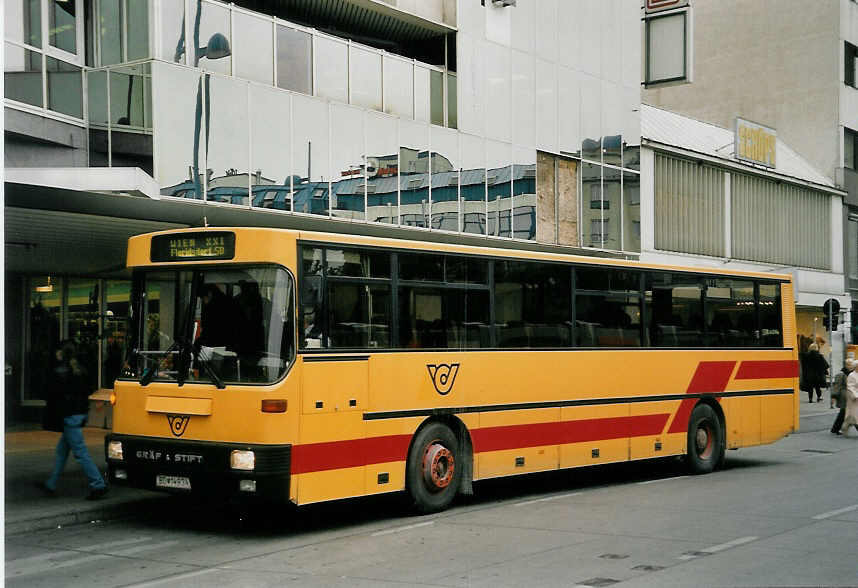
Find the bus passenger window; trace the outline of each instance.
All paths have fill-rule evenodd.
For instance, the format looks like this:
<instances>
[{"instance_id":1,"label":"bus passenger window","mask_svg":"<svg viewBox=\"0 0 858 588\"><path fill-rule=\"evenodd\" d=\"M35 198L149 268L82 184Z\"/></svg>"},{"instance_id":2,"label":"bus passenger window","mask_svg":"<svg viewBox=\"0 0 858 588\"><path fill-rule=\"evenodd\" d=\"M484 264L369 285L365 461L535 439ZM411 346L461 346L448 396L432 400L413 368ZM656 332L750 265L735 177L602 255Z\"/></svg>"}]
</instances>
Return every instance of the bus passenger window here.
<instances>
[{"instance_id":1,"label":"bus passenger window","mask_svg":"<svg viewBox=\"0 0 858 588\"><path fill-rule=\"evenodd\" d=\"M756 311L754 301L754 285L752 281L726 278L707 278L706 304L707 347L747 347L756 345Z\"/></svg>"},{"instance_id":2,"label":"bus passenger window","mask_svg":"<svg viewBox=\"0 0 858 588\"><path fill-rule=\"evenodd\" d=\"M763 284L759 284L760 331L759 344L766 347L782 347L783 345L781 306L780 284Z\"/></svg>"},{"instance_id":3,"label":"bus passenger window","mask_svg":"<svg viewBox=\"0 0 858 588\"><path fill-rule=\"evenodd\" d=\"M679 274L656 272L646 274L645 286L646 332L649 347L704 347L703 330L702 283L697 277Z\"/></svg>"},{"instance_id":4,"label":"bus passenger window","mask_svg":"<svg viewBox=\"0 0 858 588\"><path fill-rule=\"evenodd\" d=\"M350 282L346 283L331 281L328 283L329 327L329 347L360 349L385 348L390 347L390 288L386 285L369 285Z\"/></svg>"},{"instance_id":5,"label":"bus passenger window","mask_svg":"<svg viewBox=\"0 0 858 588\"><path fill-rule=\"evenodd\" d=\"M497 261L495 265L495 325L498 347L542 348L547 347L567 347L571 345L571 269L565 265L511 261Z\"/></svg>"}]
</instances>

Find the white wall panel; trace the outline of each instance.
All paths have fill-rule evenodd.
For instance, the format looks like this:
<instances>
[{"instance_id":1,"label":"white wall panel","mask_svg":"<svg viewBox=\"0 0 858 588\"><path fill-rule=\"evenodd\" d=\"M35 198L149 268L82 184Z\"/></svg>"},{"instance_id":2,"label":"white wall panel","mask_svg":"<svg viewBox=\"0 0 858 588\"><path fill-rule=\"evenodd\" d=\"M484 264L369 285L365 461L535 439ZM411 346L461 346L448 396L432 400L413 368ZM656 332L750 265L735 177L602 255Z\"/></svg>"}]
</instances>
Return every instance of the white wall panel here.
<instances>
[{"instance_id":1,"label":"white wall panel","mask_svg":"<svg viewBox=\"0 0 858 588\"><path fill-rule=\"evenodd\" d=\"M542 2L541 0L519 0L512 12L512 47L527 53L533 53L535 44L534 40L536 32L536 12Z\"/></svg>"},{"instance_id":2,"label":"white wall panel","mask_svg":"<svg viewBox=\"0 0 858 588\"><path fill-rule=\"evenodd\" d=\"M601 78L614 82L620 81L622 74L621 58L622 48L621 31L620 0L600 0L599 5L601 12L600 24L601 28Z\"/></svg>"},{"instance_id":3,"label":"white wall panel","mask_svg":"<svg viewBox=\"0 0 858 588\"><path fill-rule=\"evenodd\" d=\"M558 114L559 150L569 153L579 153L581 139L580 132L580 92L579 73L563 66L558 66Z\"/></svg>"},{"instance_id":4,"label":"white wall panel","mask_svg":"<svg viewBox=\"0 0 858 588\"><path fill-rule=\"evenodd\" d=\"M536 145L536 104L534 70L535 60L533 55L512 50L512 102L513 124L513 142L519 145L530 146Z\"/></svg>"},{"instance_id":5,"label":"white wall panel","mask_svg":"<svg viewBox=\"0 0 858 588\"><path fill-rule=\"evenodd\" d=\"M555 26L558 31L558 63L573 69L580 69L580 35L578 35L580 6L579 2L560 2L557 7L557 20Z\"/></svg>"},{"instance_id":6,"label":"white wall panel","mask_svg":"<svg viewBox=\"0 0 858 588\"><path fill-rule=\"evenodd\" d=\"M557 14L558 0L538 0L537 4L536 19L536 30L535 49L537 57L553 62L557 60L557 38L558 34L557 19ZM561 0L565 3L569 0Z\"/></svg>"},{"instance_id":7,"label":"white wall panel","mask_svg":"<svg viewBox=\"0 0 858 588\"><path fill-rule=\"evenodd\" d=\"M511 46L512 26L513 15L518 16L518 7L505 7L495 6L489 1L485 7L486 35L486 39L507 47Z\"/></svg>"},{"instance_id":8,"label":"white wall panel","mask_svg":"<svg viewBox=\"0 0 858 588\"><path fill-rule=\"evenodd\" d=\"M476 2L471 0L459 0L457 10L458 28L460 35L465 34L481 38L485 36L485 13L486 7L482 6L480 2Z\"/></svg>"},{"instance_id":9,"label":"white wall panel","mask_svg":"<svg viewBox=\"0 0 858 588\"><path fill-rule=\"evenodd\" d=\"M620 17L622 52L622 83L626 86L639 86L642 80L641 72L642 54L641 24L639 4L638 0L622 0L620 11Z\"/></svg>"},{"instance_id":10,"label":"white wall panel","mask_svg":"<svg viewBox=\"0 0 858 588\"><path fill-rule=\"evenodd\" d=\"M458 89L459 101L458 124L461 131L483 136L485 129L485 77L484 54L481 48L485 42L472 35L459 33L457 40L458 60Z\"/></svg>"},{"instance_id":11,"label":"white wall panel","mask_svg":"<svg viewBox=\"0 0 858 588\"><path fill-rule=\"evenodd\" d=\"M601 46L602 28L600 24L602 13L600 6L600 0L579 0L574 3L578 6L578 35L580 39L580 66L582 70L596 76L600 76L601 64Z\"/></svg>"},{"instance_id":12,"label":"white wall panel","mask_svg":"<svg viewBox=\"0 0 858 588\"><path fill-rule=\"evenodd\" d=\"M510 64L511 56L511 49L489 42L485 42L484 47L486 74L486 99L483 105L486 113L486 136L490 138L505 141L511 140L511 123L512 119L511 102L511 68Z\"/></svg>"},{"instance_id":13,"label":"white wall panel","mask_svg":"<svg viewBox=\"0 0 858 588\"><path fill-rule=\"evenodd\" d=\"M557 152L557 137L558 127L557 83L556 64L536 58L536 114L537 144L538 148L548 151Z\"/></svg>"}]
</instances>

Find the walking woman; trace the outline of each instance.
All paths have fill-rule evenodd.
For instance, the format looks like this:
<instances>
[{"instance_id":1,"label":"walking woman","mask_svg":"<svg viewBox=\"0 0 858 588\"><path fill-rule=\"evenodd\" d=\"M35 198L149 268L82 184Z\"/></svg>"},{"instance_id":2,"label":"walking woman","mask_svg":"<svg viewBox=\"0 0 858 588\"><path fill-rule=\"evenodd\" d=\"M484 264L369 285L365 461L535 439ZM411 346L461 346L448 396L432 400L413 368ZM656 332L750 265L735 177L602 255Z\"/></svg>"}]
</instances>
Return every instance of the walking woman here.
<instances>
[{"instance_id":1,"label":"walking woman","mask_svg":"<svg viewBox=\"0 0 858 588\"><path fill-rule=\"evenodd\" d=\"M846 382L846 394L845 417L841 429L841 434L846 435L850 426L855 426L858 430L858 361L851 359L846 359L846 367L852 371L847 377Z\"/></svg>"},{"instance_id":2,"label":"walking woman","mask_svg":"<svg viewBox=\"0 0 858 588\"><path fill-rule=\"evenodd\" d=\"M100 499L107 491L106 483L90 455L84 441L82 430L87 418L89 388L86 370L81 366L77 358L74 344L68 340L61 343L55 353L55 364L51 373L48 404L46 408L46 416L45 429L63 432L56 447L54 468L49 478L37 486L48 495L54 495L59 478L63 471L70 451L82 467L89 481L89 493L86 500Z\"/></svg>"},{"instance_id":3,"label":"walking woman","mask_svg":"<svg viewBox=\"0 0 858 588\"><path fill-rule=\"evenodd\" d=\"M806 356L804 369L806 370L807 391L809 398L809 402L813 402L813 396L815 391L818 403L822 401L822 392L821 388L825 386L826 382L826 377L829 367L828 363L819 351L817 343L812 343Z\"/></svg>"}]
</instances>

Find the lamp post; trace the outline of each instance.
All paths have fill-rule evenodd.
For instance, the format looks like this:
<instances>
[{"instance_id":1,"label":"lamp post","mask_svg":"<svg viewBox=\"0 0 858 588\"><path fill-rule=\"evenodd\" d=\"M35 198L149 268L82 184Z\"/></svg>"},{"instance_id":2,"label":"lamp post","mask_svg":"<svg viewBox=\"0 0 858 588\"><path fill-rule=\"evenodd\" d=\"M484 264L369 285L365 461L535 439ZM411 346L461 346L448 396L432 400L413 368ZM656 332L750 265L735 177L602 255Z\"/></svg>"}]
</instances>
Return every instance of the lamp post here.
<instances>
[{"instance_id":1,"label":"lamp post","mask_svg":"<svg viewBox=\"0 0 858 588\"><path fill-rule=\"evenodd\" d=\"M228 39L222 33L214 33L205 47L200 47L199 38L202 7L201 0L197 0L197 7L194 26L194 67L198 67L199 61L203 56L212 60L230 56L231 50ZM195 198L200 199L202 195L202 190L199 171L199 148L202 116L203 82L202 77L198 83L196 99L193 157L193 178L195 194ZM210 74L204 73L205 82L206 148L208 154L210 112Z\"/></svg>"}]
</instances>

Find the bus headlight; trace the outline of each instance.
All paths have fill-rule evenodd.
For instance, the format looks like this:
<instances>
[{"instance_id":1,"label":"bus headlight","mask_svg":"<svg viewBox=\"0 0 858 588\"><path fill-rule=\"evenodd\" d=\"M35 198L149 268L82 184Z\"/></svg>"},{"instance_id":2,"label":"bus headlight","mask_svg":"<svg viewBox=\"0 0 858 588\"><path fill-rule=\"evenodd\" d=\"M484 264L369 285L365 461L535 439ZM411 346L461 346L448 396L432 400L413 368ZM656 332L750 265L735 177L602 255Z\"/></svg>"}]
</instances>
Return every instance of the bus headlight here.
<instances>
[{"instance_id":1,"label":"bus headlight","mask_svg":"<svg viewBox=\"0 0 858 588\"><path fill-rule=\"evenodd\" d=\"M107 455L108 459L115 460L123 461L123 449L121 441L110 441L108 445L107 451Z\"/></svg>"},{"instance_id":2,"label":"bus headlight","mask_svg":"<svg viewBox=\"0 0 858 588\"><path fill-rule=\"evenodd\" d=\"M230 465L232 469L241 470L253 470L255 466L255 455L253 451L241 450L233 450L230 455Z\"/></svg>"}]
</instances>

